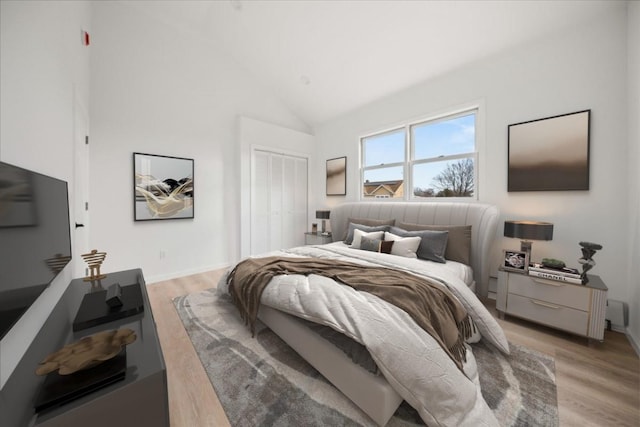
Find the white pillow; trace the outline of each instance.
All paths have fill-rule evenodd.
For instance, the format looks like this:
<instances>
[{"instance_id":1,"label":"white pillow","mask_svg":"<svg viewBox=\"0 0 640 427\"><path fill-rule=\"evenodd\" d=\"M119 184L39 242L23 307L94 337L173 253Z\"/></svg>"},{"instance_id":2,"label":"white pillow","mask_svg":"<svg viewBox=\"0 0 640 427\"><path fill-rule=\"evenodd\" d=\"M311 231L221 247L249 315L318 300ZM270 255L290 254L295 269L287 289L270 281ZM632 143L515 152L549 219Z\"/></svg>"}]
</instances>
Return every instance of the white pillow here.
<instances>
[{"instance_id":1,"label":"white pillow","mask_svg":"<svg viewBox=\"0 0 640 427\"><path fill-rule=\"evenodd\" d=\"M378 239L382 240L384 236L384 231L364 232L355 228L352 242L351 247L356 249L360 249L362 236L365 236L372 239Z\"/></svg>"},{"instance_id":2,"label":"white pillow","mask_svg":"<svg viewBox=\"0 0 640 427\"><path fill-rule=\"evenodd\" d=\"M384 241L390 241L388 240L394 241L393 245L391 249L391 254L410 258L417 258L416 251L417 251L421 241L421 237L417 236L411 237L402 237L388 232L384 232Z\"/></svg>"}]
</instances>

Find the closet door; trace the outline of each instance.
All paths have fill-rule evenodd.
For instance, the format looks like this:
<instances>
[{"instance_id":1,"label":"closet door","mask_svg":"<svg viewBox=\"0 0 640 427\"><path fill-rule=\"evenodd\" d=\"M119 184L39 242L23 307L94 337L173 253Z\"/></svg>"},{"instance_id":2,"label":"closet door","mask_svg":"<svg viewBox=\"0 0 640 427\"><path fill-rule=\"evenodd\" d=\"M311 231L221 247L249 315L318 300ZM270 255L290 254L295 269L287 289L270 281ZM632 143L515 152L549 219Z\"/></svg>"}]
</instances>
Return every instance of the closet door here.
<instances>
[{"instance_id":1,"label":"closet door","mask_svg":"<svg viewBox=\"0 0 640 427\"><path fill-rule=\"evenodd\" d=\"M253 153L253 170L251 186L251 254L258 254L269 250L270 235L270 205L269 201L270 185L270 153L256 150Z\"/></svg>"},{"instance_id":2,"label":"closet door","mask_svg":"<svg viewBox=\"0 0 640 427\"><path fill-rule=\"evenodd\" d=\"M270 191L270 235L269 250L274 250L284 248L282 236L283 228L283 217L284 185L283 173L284 165L284 159L282 155L270 154L271 162Z\"/></svg>"},{"instance_id":3,"label":"closet door","mask_svg":"<svg viewBox=\"0 0 640 427\"><path fill-rule=\"evenodd\" d=\"M293 207L293 213L291 223L293 226L293 234L291 235L290 246L300 246L305 244L304 233L309 230L308 221L308 160L305 158L295 158L294 179L295 187L293 191L294 196Z\"/></svg>"},{"instance_id":4,"label":"closet door","mask_svg":"<svg viewBox=\"0 0 640 427\"><path fill-rule=\"evenodd\" d=\"M304 245L304 233L307 228L307 207L308 203L307 184L307 159L298 157L288 156L283 156L283 164L282 219L281 233L282 243L281 247L285 248Z\"/></svg>"},{"instance_id":5,"label":"closet door","mask_svg":"<svg viewBox=\"0 0 640 427\"><path fill-rule=\"evenodd\" d=\"M256 149L253 153L253 169L251 193L252 204L251 209L251 254L254 255L274 250L303 245L307 219L308 193L307 189L308 179L307 173L308 163L306 158L299 157L270 152Z\"/></svg>"}]
</instances>

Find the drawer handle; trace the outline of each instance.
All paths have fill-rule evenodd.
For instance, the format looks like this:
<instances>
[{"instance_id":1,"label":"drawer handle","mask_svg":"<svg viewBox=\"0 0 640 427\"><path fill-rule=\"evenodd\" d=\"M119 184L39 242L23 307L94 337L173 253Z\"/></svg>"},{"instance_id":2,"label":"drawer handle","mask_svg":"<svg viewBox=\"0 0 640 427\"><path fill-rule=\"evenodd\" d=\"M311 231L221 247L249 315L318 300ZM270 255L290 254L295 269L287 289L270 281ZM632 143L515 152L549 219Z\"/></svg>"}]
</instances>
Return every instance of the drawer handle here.
<instances>
[{"instance_id":1,"label":"drawer handle","mask_svg":"<svg viewBox=\"0 0 640 427\"><path fill-rule=\"evenodd\" d=\"M566 285L559 283L552 281L541 279L533 279L535 282L546 285L556 287L562 287Z\"/></svg>"},{"instance_id":2,"label":"drawer handle","mask_svg":"<svg viewBox=\"0 0 640 427\"><path fill-rule=\"evenodd\" d=\"M534 304L548 308L555 309L559 309L562 307L546 303L541 302L536 300L530 299L530 303L531 302Z\"/></svg>"}]
</instances>

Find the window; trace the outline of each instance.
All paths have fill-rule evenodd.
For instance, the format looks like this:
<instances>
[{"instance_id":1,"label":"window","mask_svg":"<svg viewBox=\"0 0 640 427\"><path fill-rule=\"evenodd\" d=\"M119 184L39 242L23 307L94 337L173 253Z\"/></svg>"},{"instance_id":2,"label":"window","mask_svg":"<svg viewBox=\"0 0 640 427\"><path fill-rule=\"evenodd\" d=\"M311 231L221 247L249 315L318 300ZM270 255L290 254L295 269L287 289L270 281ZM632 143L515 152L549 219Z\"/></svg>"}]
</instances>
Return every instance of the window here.
<instances>
[{"instance_id":1,"label":"window","mask_svg":"<svg viewBox=\"0 0 640 427\"><path fill-rule=\"evenodd\" d=\"M362 174L363 198L380 198L421 199L435 197L476 197L477 189L477 167L476 124L477 108L432 119L409 123L401 127L361 138Z\"/></svg>"}]
</instances>

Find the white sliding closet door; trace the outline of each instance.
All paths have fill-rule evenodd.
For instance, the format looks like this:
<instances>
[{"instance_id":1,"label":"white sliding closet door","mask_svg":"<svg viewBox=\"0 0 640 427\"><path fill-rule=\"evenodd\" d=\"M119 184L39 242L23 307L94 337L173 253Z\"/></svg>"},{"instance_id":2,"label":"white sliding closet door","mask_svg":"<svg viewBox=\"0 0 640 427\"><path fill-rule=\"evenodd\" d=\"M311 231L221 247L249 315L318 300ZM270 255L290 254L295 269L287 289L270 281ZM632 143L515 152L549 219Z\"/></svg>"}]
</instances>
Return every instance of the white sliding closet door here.
<instances>
[{"instance_id":1,"label":"white sliding closet door","mask_svg":"<svg viewBox=\"0 0 640 427\"><path fill-rule=\"evenodd\" d=\"M253 157L253 168L251 188L251 251L252 255L279 249L287 248L304 244L304 234L306 230L308 197L307 190L307 158L254 149L252 153Z\"/></svg>"}]
</instances>

